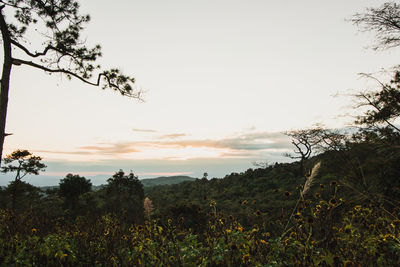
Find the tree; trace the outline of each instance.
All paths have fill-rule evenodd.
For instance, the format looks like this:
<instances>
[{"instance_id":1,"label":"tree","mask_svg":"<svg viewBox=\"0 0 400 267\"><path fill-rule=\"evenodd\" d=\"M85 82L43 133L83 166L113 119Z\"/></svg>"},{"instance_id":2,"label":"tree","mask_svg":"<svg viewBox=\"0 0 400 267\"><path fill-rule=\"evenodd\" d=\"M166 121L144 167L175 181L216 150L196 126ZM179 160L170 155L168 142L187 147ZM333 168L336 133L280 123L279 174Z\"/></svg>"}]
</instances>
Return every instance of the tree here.
<instances>
[{"instance_id":1,"label":"tree","mask_svg":"<svg viewBox=\"0 0 400 267\"><path fill-rule=\"evenodd\" d=\"M60 180L59 187L59 192L60 196L64 197L68 208L72 210L74 210L78 201L79 197L83 194L88 192L91 190L92 184L89 180L84 177L78 176L80 175L67 174L65 178Z\"/></svg>"},{"instance_id":2,"label":"tree","mask_svg":"<svg viewBox=\"0 0 400 267\"><path fill-rule=\"evenodd\" d=\"M125 96L140 99L141 92L133 89L134 78L122 74L118 69L100 70L100 66L95 64L96 60L101 56L101 47L97 45L89 49L80 38L81 32L90 20L89 15L79 15L79 3L75 0L0 0L0 28L3 46L3 68L1 76L0 90L0 160L2 156L4 142L8 99L10 84L10 75L13 66L25 65L38 69L50 74L55 73L64 74L68 79L75 78L90 85L113 89ZM35 33L41 37L36 45L28 41L28 37ZM16 57L12 54L16 50L22 57ZM15 19L9 19L8 15L13 15ZM39 51L33 49L41 47ZM97 78L93 77L97 72Z\"/></svg>"},{"instance_id":3,"label":"tree","mask_svg":"<svg viewBox=\"0 0 400 267\"><path fill-rule=\"evenodd\" d=\"M6 157L3 161L6 165L1 168L1 172L4 173L12 172L16 172L16 175L14 179L15 182L22 180L26 175L31 174L38 175L40 171L44 171L47 166L39 161L43 160L41 157L32 155L29 151L25 150L16 150Z\"/></svg>"},{"instance_id":4,"label":"tree","mask_svg":"<svg viewBox=\"0 0 400 267\"><path fill-rule=\"evenodd\" d=\"M16 150L9 155L3 160L5 164L1 169L1 173L17 172L13 182L9 184L8 190L11 195L11 201L13 210L16 207L17 195L21 195L21 194L26 188L30 189L29 185L21 181L26 175L31 174L38 175L40 171L45 171L46 165L40 162L42 158L37 156L33 156L29 151L25 150Z\"/></svg>"},{"instance_id":5,"label":"tree","mask_svg":"<svg viewBox=\"0 0 400 267\"><path fill-rule=\"evenodd\" d=\"M381 86L381 90L377 91L367 92L359 92L356 96L360 101L357 107L368 107L364 114L357 117L356 122L358 124L370 126L379 126L381 123L385 124L394 130L400 133L400 129L393 123L400 115L400 72L396 71L392 80L387 85L381 82L375 78L367 74L367 76L376 80Z\"/></svg>"},{"instance_id":6,"label":"tree","mask_svg":"<svg viewBox=\"0 0 400 267\"><path fill-rule=\"evenodd\" d=\"M318 144L318 136L322 129L319 125L316 128L303 130L295 130L287 132L284 134L292 138L291 143L295 146L294 154L287 153L284 155L293 159L300 159L300 171L302 176L306 175L305 174L305 163L312 154L314 146Z\"/></svg>"},{"instance_id":7,"label":"tree","mask_svg":"<svg viewBox=\"0 0 400 267\"><path fill-rule=\"evenodd\" d=\"M112 212L121 215L125 216L130 221L138 223L143 221L144 217L144 192L142 183L139 180L132 172L127 175L121 170L120 170L107 180L108 183L105 189L106 193L106 199L109 212Z\"/></svg>"},{"instance_id":8,"label":"tree","mask_svg":"<svg viewBox=\"0 0 400 267\"><path fill-rule=\"evenodd\" d=\"M375 32L376 36L376 43L373 47L375 50L380 49L387 49L399 46L400 44L400 5L394 2L387 2L377 8L368 8L365 13L358 13L353 16L350 20L362 31L370 31Z\"/></svg>"}]
</instances>

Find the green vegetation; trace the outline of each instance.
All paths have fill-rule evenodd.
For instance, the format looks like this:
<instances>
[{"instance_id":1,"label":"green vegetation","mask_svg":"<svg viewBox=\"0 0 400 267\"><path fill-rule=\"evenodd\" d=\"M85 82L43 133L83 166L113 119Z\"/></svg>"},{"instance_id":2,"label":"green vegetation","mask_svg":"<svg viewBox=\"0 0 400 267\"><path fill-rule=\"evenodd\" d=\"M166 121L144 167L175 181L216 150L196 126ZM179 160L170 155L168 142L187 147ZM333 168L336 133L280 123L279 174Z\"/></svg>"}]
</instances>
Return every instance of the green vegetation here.
<instances>
[{"instance_id":1,"label":"green vegetation","mask_svg":"<svg viewBox=\"0 0 400 267\"><path fill-rule=\"evenodd\" d=\"M187 176L169 176L167 177L159 177L155 178L143 179L140 180L144 187L150 187L163 185L167 185L178 184L182 182L189 181L194 181L197 179Z\"/></svg>"},{"instance_id":2,"label":"green vegetation","mask_svg":"<svg viewBox=\"0 0 400 267\"><path fill-rule=\"evenodd\" d=\"M40 164L40 158L31 156L28 151L17 151L5 159L4 171L16 171L19 178L0 191L0 264L6 266L270 266L400 266L400 131L396 123L400 113L400 72L396 71L392 80L387 83L380 82L380 91L359 94L360 105L367 108L354 122L360 127L337 130L320 127L288 132L294 146L294 154L288 155L300 161L289 163L278 163L228 175L221 179L207 179L206 172L203 178L170 185L160 185L146 188L133 173L125 174L121 169L108 179L106 185L95 191L91 187L91 182L83 177L70 174L59 182L61 186L43 191L22 181L23 173L39 173L45 166ZM354 22L378 32L378 37L383 38L382 29L393 39L400 30L400 7L393 3L388 3L377 9L370 9L367 14L355 15ZM384 47L394 45L390 40L380 40Z\"/></svg>"}]
</instances>

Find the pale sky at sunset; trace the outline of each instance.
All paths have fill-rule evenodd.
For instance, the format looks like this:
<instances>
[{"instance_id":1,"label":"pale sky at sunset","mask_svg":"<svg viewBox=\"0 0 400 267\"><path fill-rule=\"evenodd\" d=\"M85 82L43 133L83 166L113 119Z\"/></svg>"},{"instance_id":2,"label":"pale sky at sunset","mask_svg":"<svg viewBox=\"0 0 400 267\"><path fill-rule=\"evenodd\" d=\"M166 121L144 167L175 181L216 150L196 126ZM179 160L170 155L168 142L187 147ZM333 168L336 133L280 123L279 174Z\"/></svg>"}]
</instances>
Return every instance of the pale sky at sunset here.
<instances>
[{"instance_id":1,"label":"pale sky at sunset","mask_svg":"<svg viewBox=\"0 0 400 267\"><path fill-rule=\"evenodd\" d=\"M359 77L358 72L375 73L398 64L399 50L377 51L367 48L373 44L373 34L359 32L346 18L369 7L380 6L384 1L353 0L321 1L275 0L183 0L155 1L119 0L111 1L85 0L81 2L81 13L89 13L92 19L83 35L88 45L102 44L103 56L99 61L105 68L118 67L135 77L137 87L145 91L145 103L122 97L113 91L107 91L56 75L50 75L28 67L13 67L6 132L14 134L6 138L5 155L18 148L26 149L43 158L48 167L42 177L29 177L25 180L35 185L54 185L69 172L89 177L101 175L91 180L96 184L104 183L106 177L120 169L138 174L140 178L179 174L200 177L207 171L210 177L222 177L232 172L241 172L251 167L254 160L271 162L287 160L281 155L291 149L290 141L280 133L287 130L309 127L316 123L323 123L329 127L343 127L351 120L339 116L351 112L352 99L348 97L332 97L338 93L349 93L351 89L362 89L375 84ZM1 176L0 185L6 185L8 180ZM31 39L32 43L40 43L40 39Z\"/></svg>"}]
</instances>

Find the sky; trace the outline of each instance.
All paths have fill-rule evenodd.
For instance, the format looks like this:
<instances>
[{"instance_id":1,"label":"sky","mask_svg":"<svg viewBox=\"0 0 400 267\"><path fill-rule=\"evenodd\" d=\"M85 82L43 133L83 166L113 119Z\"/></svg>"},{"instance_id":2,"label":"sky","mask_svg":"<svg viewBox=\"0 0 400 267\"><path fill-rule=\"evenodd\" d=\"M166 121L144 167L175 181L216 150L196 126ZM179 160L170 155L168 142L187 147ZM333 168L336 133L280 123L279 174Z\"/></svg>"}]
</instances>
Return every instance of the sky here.
<instances>
[{"instance_id":1,"label":"sky","mask_svg":"<svg viewBox=\"0 0 400 267\"><path fill-rule=\"evenodd\" d=\"M355 100L347 95L360 90L377 88L376 83L360 77L359 73L373 73L379 76L382 69L389 69L397 64L398 50L372 51L374 36L370 33L361 33L347 20L354 14L379 5L385 1L368 0L308 1L287 0L281 1L253 0L180 0L160 1L115 0L111 5L109 1L86 0L81 2L81 13L89 13L92 19L81 36L88 46L101 44L104 56L98 61L104 68L117 67L136 78L136 88L144 91L144 103L123 97L113 91L105 90L57 75L49 75L38 70L23 66L13 66L7 122L7 132L14 134L6 138L5 155L16 149L26 149L41 157L48 167L42 175L26 177L26 181L35 185L55 185L68 173L79 174L91 179L94 184L101 184L117 170L132 171L141 178L155 177L165 175L187 175L200 178L206 171L209 177L223 177L232 172L240 172L252 167L253 162L275 162L289 161L282 154L292 151L290 140L282 133L289 130L305 129L319 122L334 128L346 127L351 121L351 116L358 112L352 108ZM28 43L37 49L41 43L40 37L32 37ZM0 175L0 185L6 185L12 177Z\"/></svg>"}]
</instances>

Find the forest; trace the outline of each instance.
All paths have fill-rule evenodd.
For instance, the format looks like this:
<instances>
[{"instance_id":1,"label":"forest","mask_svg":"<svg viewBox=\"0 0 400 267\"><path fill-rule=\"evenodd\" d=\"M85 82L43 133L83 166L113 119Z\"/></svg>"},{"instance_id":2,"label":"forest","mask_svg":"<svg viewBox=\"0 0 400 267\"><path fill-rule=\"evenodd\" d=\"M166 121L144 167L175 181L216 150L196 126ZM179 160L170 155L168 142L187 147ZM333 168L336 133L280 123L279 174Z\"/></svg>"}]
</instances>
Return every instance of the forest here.
<instances>
[{"instance_id":1,"label":"forest","mask_svg":"<svg viewBox=\"0 0 400 267\"><path fill-rule=\"evenodd\" d=\"M6 187L0 187L0 266L348 266L400 266L400 128L398 121L400 114L400 67L394 67L391 80L383 81L367 74L377 85L374 91L362 91L352 96L356 101L354 109L361 110L350 128L332 129L319 125L305 129L288 131L284 133L291 138L294 153L285 155L293 160L288 163L254 163L254 167L240 173L231 173L222 178L208 178L206 172L203 178L169 185L143 186L136 173L117 170L102 187L94 187L90 180L78 174L67 174L56 187L42 189L28 183L23 179L28 175L37 175L46 169L41 157L21 148L2 158L1 171L16 177ZM362 29L376 34L376 49L396 49L400 44L400 5L388 2L379 7L367 9L366 13L354 15L351 22ZM29 1L0 1L3 7L17 7L32 4L42 16L50 16L49 27L57 33L55 23L63 18L56 15L64 8L68 11L64 15L76 19L75 32L79 31L82 18L77 17L75 1L48 1L60 3L56 10L45 1L37 1L37 6ZM94 67L84 65L83 61L95 59L99 52L95 50L75 50L76 43L66 37L74 35L72 31L57 35L64 43L56 41L48 48L71 55L77 65L78 76L88 80ZM128 84L132 79L114 70L102 73L109 87L123 94L132 93ZM33 22L30 11L21 8L16 17L26 26ZM25 31L11 26L9 35L16 40ZM57 71L73 76L72 71L61 68ZM17 40L10 43L18 46Z\"/></svg>"}]
</instances>

